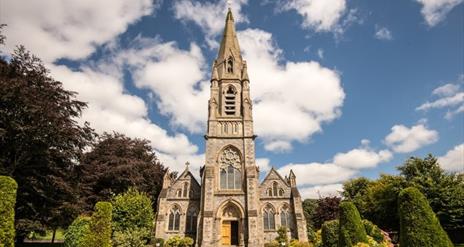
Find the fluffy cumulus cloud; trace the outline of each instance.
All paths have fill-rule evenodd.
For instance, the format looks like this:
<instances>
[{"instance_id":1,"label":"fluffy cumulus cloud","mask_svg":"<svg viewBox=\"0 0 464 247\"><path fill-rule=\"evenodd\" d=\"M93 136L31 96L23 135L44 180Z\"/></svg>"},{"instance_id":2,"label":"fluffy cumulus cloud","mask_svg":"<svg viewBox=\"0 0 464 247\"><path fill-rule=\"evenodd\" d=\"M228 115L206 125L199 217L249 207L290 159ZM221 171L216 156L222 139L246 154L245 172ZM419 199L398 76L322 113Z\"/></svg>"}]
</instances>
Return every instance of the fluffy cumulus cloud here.
<instances>
[{"instance_id":1,"label":"fluffy cumulus cloud","mask_svg":"<svg viewBox=\"0 0 464 247\"><path fill-rule=\"evenodd\" d=\"M341 182L353 177L357 172L356 170L343 167L330 163L309 163L307 164L289 164L282 167L278 169L280 174L289 174L291 169L297 176L297 185L301 186L310 185L321 185L337 183Z\"/></svg>"},{"instance_id":2,"label":"fluffy cumulus cloud","mask_svg":"<svg viewBox=\"0 0 464 247\"><path fill-rule=\"evenodd\" d=\"M339 74L334 70L322 66L317 62L313 61L301 62L292 62L278 63L283 60L281 51L275 44L270 33L257 29L248 29L238 33L239 40L243 52L243 56L247 60L251 83L252 96L254 100L254 110L255 130L265 143L265 149L272 151L285 151L290 149L292 141L304 142L315 133L321 131L321 123L329 122L341 115L340 109L345 96Z\"/></svg>"},{"instance_id":3,"label":"fluffy cumulus cloud","mask_svg":"<svg viewBox=\"0 0 464 247\"><path fill-rule=\"evenodd\" d=\"M438 132L434 130L429 129L423 124L419 124L409 128L403 125L396 125L391 128L391 133L386 136L384 142L389 146L396 152L401 153L406 153L414 151L422 147L433 143L437 141L439 137Z\"/></svg>"},{"instance_id":4,"label":"fluffy cumulus cloud","mask_svg":"<svg viewBox=\"0 0 464 247\"><path fill-rule=\"evenodd\" d=\"M393 36L391 32L388 28L384 27L376 26L376 31L374 37L380 40L392 40L393 38Z\"/></svg>"},{"instance_id":5,"label":"fluffy cumulus cloud","mask_svg":"<svg viewBox=\"0 0 464 247\"><path fill-rule=\"evenodd\" d=\"M209 95L209 82L203 79L207 76L204 58L199 47L193 43L190 45L190 49L186 50L178 48L175 42L170 42L162 43L155 40L139 38L135 43L134 47L120 52L113 59L122 65L128 65L131 69L134 82L137 87L151 90L155 96L154 100L161 114L169 117L171 124L175 127L182 127L193 133L204 133L207 116L207 103Z\"/></svg>"},{"instance_id":6,"label":"fluffy cumulus cloud","mask_svg":"<svg viewBox=\"0 0 464 247\"><path fill-rule=\"evenodd\" d=\"M175 18L185 22L192 22L198 25L203 31L207 35L206 40L209 46L212 48L218 47L218 42L214 39L221 33L224 26L224 19L227 9L227 1L205 2L181 0L174 2L173 6ZM234 15L234 19L236 23L244 22L248 22L247 18L241 11L243 5L247 4L248 0L239 0L237 1L231 1L231 8Z\"/></svg>"},{"instance_id":7,"label":"fluffy cumulus cloud","mask_svg":"<svg viewBox=\"0 0 464 247\"><path fill-rule=\"evenodd\" d=\"M345 153L337 153L334 157L334 164L338 165L338 166L357 169L374 167L383 162L387 162L391 160L393 156L389 150L382 150L377 152L368 148L357 148Z\"/></svg>"},{"instance_id":8,"label":"fluffy cumulus cloud","mask_svg":"<svg viewBox=\"0 0 464 247\"><path fill-rule=\"evenodd\" d=\"M340 20L346 10L346 0L293 0L289 1L285 1L280 8L283 10L295 10L303 17L303 21L302 26L306 28L314 29L316 31L333 31L336 27Z\"/></svg>"},{"instance_id":9,"label":"fluffy cumulus cloud","mask_svg":"<svg viewBox=\"0 0 464 247\"><path fill-rule=\"evenodd\" d=\"M464 172L464 143L454 147L454 148L448 151L445 155L438 158L438 161L440 165L445 171L454 172Z\"/></svg>"},{"instance_id":10,"label":"fluffy cumulus cloud","mask_svg":"<svg viewBox=\"0 0 464 247\"><path fill-rule=\"evenodd\" d=\"M8 25L5 31L7 37L6 46L11 51L17 44L23 44L34 53L46 61L51 62L59 58L81 59L86 57L92 53L96 47L110 41L127 29L128 25L153 12L156 7L156 1L148 0L135 0L131 1L121 0L104 0L100 1L84 0L75 1L71 0L56 1L52 0L30 1L26 4L22 1L7 0L2 2L2 21Z\"/></svg>"},{"instance_id":11,"label":"fluffy cumulus cloud","mask_svg":"<svg viewBox=\"0 0 464 247\"><path fill-rule=\"evenodd\" d=\"M452 9L456 6L462 3L464 0L415 0L422 5L421 13L425 19L427 24L432 27L441 22Z\"/></svg>"},{"instance_id":12,"label":"fluffy cumulus cloud","mask_svg":"<svg viewBox=\"0 0 464 247\"><path fill-rule=\"evenodd\" d=\"M439 87L433 90L432 94L435 99L431 101L428 101L417 107L416 110L421 111L425 111L433 109L447 109L447 114L446 112L445 118L450 120L456 115L464 112L464 92L461 87L460 83L464 82L464 78L461 74L461 76L458 83L449 83Z\"/></svg>"},{"instance_id":13,"label":"fluffy cumulus cloud","mask_svg":"<svg viewBox=\"0 0 464 247\"><path fill-rule=\"evenodd\" d=\"M313 199L317 199L325 197L336 196L340 196L340 192L343 191L343 185L339 183L334 184L322 185L321 185L303 188L300 189L300 193L303 199L307 199L308 198Z\"/></svg>"}]
</instances>

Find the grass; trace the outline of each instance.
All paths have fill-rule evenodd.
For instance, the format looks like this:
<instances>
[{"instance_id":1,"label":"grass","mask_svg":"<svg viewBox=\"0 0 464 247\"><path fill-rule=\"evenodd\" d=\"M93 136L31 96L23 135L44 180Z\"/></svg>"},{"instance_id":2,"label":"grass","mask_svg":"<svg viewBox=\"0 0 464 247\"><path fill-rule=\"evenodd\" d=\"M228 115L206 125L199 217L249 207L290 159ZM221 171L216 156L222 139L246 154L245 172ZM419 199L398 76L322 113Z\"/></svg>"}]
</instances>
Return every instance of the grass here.
<instances>
[{"instance_id":1,"label":"grass","mask_svg":"<svg viewBox=\"0 0 464 247\"><path fill-rule=\"evenodd\" d=\"M460 243L462 244L455 244L455 247L464 247L464 243Z\"/></svg>"},{"instance_id":2,"label":"grass","mask_svg":"<svg viewBox=\"0 0 464 247\"><path fill-rule=\"evenodd\" d=\"M28 238L28 239L35 240L39 240L43 241L45 240L49 240L51 241L53 233L53 231L49 230L47 230L45 234L46 235L42 235L37 233L32 233ZM59 229L56 231L55 240L56 241L60 241L64 240L64 231L63 229Z\"/></svg>"}]
</instances>

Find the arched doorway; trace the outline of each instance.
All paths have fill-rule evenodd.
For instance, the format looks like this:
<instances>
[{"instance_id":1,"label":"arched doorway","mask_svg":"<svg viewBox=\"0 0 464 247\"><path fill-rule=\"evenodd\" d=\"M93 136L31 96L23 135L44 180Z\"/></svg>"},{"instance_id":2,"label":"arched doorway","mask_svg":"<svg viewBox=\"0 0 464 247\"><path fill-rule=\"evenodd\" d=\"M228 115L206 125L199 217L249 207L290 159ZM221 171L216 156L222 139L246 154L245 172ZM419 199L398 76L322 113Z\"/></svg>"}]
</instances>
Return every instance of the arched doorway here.
<instances>
[{"instance_id":1,"label":"arched doorway","mask_svg":"<svg viewBox=\"0 0 464 247\"><path fill-rule=\"evenodd\" d=\"M240 226L241 222L240 211L237 206L229 202L222 210L221 219L221 246L240 246Z\"/></svg>"}]
</instances>

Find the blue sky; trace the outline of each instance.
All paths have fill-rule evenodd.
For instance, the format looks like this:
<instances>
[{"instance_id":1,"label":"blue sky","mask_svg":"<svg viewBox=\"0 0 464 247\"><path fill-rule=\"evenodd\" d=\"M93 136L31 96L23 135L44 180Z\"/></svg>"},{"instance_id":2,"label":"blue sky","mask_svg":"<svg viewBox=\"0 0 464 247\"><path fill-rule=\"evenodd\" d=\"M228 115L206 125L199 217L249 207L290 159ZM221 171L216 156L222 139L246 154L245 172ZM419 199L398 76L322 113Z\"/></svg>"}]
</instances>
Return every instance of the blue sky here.
<instances>
[{"instance_id":1,"label":"blue sky","mask_svg":"<svg viewBox=\"0 0 464 247\"><path fill-rule=\"evenodd\" d=\"M376 178L382 173L396 173L395 167L411 156L424 156L429 152L439 157L444 170L464 171L464 61L464 9L463 0L408 0L400 1L312 0L270 1L232 0L231 4L243 56L248 62L254 108L255 130L259 136L256 142L256 158L263 174L273 166L285 175L291 169L296 171L298 183L304 197L334 194L347 179L362 176ZM210 67L216 55L227 8L226 1L188 1L184 0L162 1L141 0L75 1L48 1L32 2L7 0L0 3L0 22L6 23L7 44L2 49L4 53L10 52L16 44L22 44L43 59L54 77L62 81L66 89L79 92L79 98L89 104L80 121L88 121L99 132L116 130L129 136L149 139L162 161L174 170L182 169L188 159L195 171L203 164L204 134L209 86Z\"/></svg>"}]
</instances>

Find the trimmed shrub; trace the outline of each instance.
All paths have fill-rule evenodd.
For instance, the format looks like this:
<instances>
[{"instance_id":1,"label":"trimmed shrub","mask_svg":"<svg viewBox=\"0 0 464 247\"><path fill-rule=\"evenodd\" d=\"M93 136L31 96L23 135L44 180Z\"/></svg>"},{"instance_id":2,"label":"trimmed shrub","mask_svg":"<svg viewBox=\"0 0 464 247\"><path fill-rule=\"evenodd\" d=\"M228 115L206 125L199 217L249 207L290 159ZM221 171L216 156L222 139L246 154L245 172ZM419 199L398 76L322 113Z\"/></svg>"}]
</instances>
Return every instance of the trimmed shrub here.
<instances>
[{"instance_id":1,"label":"trimmed shrub","mask_svg":"<svg viewBox=\"0 0 464 247\"><path fill-rule=\"evenodd\" d=\"M90 229L88 247L111 247L111 243L112 227L111 229L112 221L112 207L111 203L107 202L98 202L95 206L95 210L92 215L89 227Z\"/></svg>"},{"instance_id":2,"label":"trimmed shrub","mask_svg":"<svg viewBox=\"0 0 464 247\"><path fill-rule=\"evenodd\" d=\"M400 192L398 200L398 206L400 221L400 245L404 247L452 247L454 246L441 226L435 214L432 210L425 197L419 190L413 187L409 187Z\"/></svg>"},{"instance_id":3,"label":"trimmed shrub","mask_svg":"<svg viewBox=\"0 0 464 247\"><path fill-rule=\"evenodd\" d=\"M122 232L120 231L114 232L113 237L113 246L116 247L142 247L146 246L146 240L144 240L144 237L148 234L146 229L142 228L132 228Z\"/></svg>"},{"instance_id":4,"label":"trimmed shrub","mask_svg":"<svg viewBox=\"0 0 464 247\"><path fill-rule=\"evenodd\" d=\"M137 189L131 188L128 191L113 198L112 202L113 206L113 229L115 233L113 236L116 246L125 246L131 243L138 243L142 242L145 244L149 242L153 228L154 214L152 208L152 202L146 193L140 192ZM138 240L134 238L139 238Z\"/></svg>"},{"instance_id":5,"label":"trimmed shrub","mask_svg":"<svg viewBox=\"0 0 464 247\"><path fill-rule=\"evenodd\" d=\"M83 247L87 246L87 242L86 244L87 239L90 234L90 226L91 218L87 216L78 216L72 223L68 228L65 233L64 246L67 247Z\"/></svg>"},{"instance_id":6,"label":"trimmed shrub","mask_svg":"<svg viewBox=\"0 0 464 247\"><path fill-rule=\"evenodd\" d=\"M322 247L337 247L338 245L338 241L339 235L338 237L339 225L339 221L337 220L333 220L329 221L326 221L322 226L321 231L322 243Z\"/></svg>"},{"instance_id":7,"label":"trimmed shrub","mask_svg":"<svg viewBox=\"0 0 464 247\"><path fill-rule=\"evenodd\" d=\"M18 186L16 182L13 178L6 176L0 176L0 231L0 246L5 247L14 247L15 230L14 225L16 196Z\"/></svg>"},{"instance_id":8,"label":"trimmed shrub","mask_svg":"<svg viewBox=\"0 0 464 247\"><path fill-rule=\"evenodd\" d=\"M176 235L169 238L169 239L164 242L164 246L167 247L188 247L192 246L194 242L192 238L188 237L183 237Z\"/></svg>"},{"instance_id":9,"label":"trimmed shrub","mask_svg":"<svg viewBox=\"0 0 464 247\"><path fill-rule=\"evenodd\" d=\"M382 232L379 227L368 220L364 219L362 221L367 235L372 237L376 242L380 242L379 243L384 241L384 236L382 233Z\"/></svg>"},{"instance_id":10,"label":"trimmed shrub","mask_svg":"<svg viewBox=\"0 0 464 247\"><path fill-rule=\"evenodd\" d=\"M348 201L340 202L340 208L339 231L339 242L338 247L348 247L356 244L360 242L364 243L368 243L367 235L359 213L356 207L353 203Z\"/></svg>"},{"instance_id":11,"label":"trimmed shrub","mask_svg":"<svg viewBox=\"0 0 464 247\"><path fill-rule=\"evenodd\" d=\"M307 242L301 242L295 239L294 239L290 242L289 247L313 247L313 245Z\"/></svg>"},{"instance_id":12,"label":"trimmed shrub","mask_svg":"<svg viewBox=\"0 0 464 247\"><path fill-rule=\"evenodd\" d=\"M287 246L289 245L289 241L287 233L287 228L282 226L278 228L277 232L278 236L274 239L280 244L285 243L286 247Z\"/></svg>"}]
</instances>

